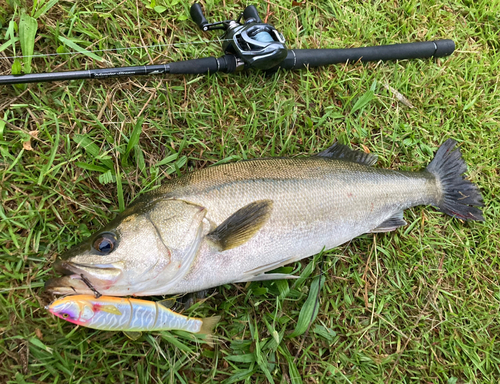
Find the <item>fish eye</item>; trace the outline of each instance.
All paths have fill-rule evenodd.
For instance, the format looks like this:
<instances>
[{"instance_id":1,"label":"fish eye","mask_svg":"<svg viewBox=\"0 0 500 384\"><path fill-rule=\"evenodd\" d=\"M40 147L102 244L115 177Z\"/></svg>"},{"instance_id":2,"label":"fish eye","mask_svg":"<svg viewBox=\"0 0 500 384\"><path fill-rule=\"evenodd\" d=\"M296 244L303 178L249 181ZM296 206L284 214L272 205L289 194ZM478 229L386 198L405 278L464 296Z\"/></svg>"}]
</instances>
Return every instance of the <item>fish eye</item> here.
<instances>
[{"instance_id":1,"label":"fish eye","mask_svg":"<svg viewBox=\"0 0 500 384\"><path fill-rule=\"evenodd\" d=\"M116 239L114 235L110 233L102 233L94 240L93 247L95 250L104 255L106 255L110 253L114 250L116 243Z\"/></svg>"}]
</instances>

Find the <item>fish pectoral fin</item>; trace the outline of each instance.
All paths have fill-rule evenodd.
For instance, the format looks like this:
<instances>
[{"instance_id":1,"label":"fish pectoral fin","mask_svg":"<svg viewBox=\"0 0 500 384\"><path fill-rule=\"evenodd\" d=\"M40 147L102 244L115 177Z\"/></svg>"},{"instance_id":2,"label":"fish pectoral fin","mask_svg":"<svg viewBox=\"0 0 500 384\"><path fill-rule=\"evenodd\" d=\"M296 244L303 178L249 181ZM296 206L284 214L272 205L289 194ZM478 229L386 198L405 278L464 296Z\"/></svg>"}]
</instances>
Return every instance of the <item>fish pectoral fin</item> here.
<instances>
[{"instance_id":1,"label":"fish pectoral fin","mask_svg":"<svg viewBox=\"0 0 500 384\"><path fill-rule=\"evenodd\" d=\"M142 334L140 331L123 331L124 334L129 338L134 341L140 338Z\"/></svg>"},{"instance_id":2,"label":"fish pectoral fin","mask_svg":"<svg viewBox=\"0 0 500 384\"><path fill-rule=\"evenodd\" d=\"M239 246L245 243L253 237L264 225L268 220L272 210L273 200L260 200L251 203L240 209L233 214L228 218L214 230L207 235L207 239L211 241L220 251L231 249Z\"/></svg>"},{"instance_id":3,"label":"fish pectoral fin","mask_svg":"<svg viewBox=\"0 0 500 384\"><path fill-rule=\"evenodd\" d=\"M236 282L245 282L264 281L273 280L292 279L296 279L300 277L298 276L293 275L289 274L275 273L263 274L265 273L257 275L251 276L245 277L247 278L240 279Z\"/></svg>"},{"instance_id":4,"label":"fish pectoral fin","mask_svg":"<svg viewBox=\"0 0 500 384\"><path fill-rule=\"evenodd\" d=\"M392 217L388 219L382 223L377 227L376 228L371 230L370 233L375 233L388 232L393 231L402 226L406 225L407 223L403 218L403 210Z\"/></svg>"},{"instance_id":5,"label":"fish pectoral fin","mask_svg":"<svg viewBox=\"0 0 500 384\"><path fill-rule=\"evenodd\" d=\"M314 156L324 157L332 159L338 159L357 163L369 166L373 165L377 162L378 156L373 154L363 152L358 150L353 150L347 146L337 142L325 150L324 150Z\"/></svg>"}]
</instances>

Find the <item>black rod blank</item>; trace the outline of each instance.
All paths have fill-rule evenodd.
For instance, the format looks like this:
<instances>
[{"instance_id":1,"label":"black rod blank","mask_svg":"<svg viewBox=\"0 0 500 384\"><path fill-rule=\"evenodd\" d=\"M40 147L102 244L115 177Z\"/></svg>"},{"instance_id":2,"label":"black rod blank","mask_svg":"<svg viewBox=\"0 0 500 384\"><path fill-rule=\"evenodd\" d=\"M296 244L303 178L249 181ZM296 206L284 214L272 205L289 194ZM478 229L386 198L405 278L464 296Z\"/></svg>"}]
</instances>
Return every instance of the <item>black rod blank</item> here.
<instances>
[{"instance_id":1,"label":"black rod blank","mask_svg":"<svg viewBox=\"0 0 500 384\"><path fill-rule=\"evenodd\" d=\"M85 70L47 73L42 73L19 75L12 75L0 76L0 85L28 83L82 79L101 79L115 77L129 77L147 75L170 74L201 74L214 73L219 71L226 72L234 72L236 65L236 58L232 55L226 55L220 58L215 58L211 57L184 61L174 62L167 64L140 66Z\"/></svg>"}]
</instances>

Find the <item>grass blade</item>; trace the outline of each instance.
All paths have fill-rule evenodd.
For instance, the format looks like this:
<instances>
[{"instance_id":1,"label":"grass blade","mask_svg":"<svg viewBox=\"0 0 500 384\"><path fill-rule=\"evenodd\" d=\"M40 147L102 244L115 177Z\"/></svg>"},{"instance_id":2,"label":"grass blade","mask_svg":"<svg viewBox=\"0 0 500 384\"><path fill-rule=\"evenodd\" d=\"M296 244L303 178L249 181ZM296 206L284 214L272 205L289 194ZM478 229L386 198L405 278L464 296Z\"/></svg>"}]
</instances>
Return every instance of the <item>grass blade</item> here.
<instances>
[{"instance_id":1,"label":"grass blade","mask_svg":"<svg viewBox=\"0 0 500 384\"><path fill-rule=\"evenodd\" d=\"M114 170L113 162L109 159L104 159L99 157L100 155L100 151L99 146L93 142L90 138L84 135L74 134L73 140L80 146L90 155L94 158L99 161L110 170Z\"/></svg>"},{"instance_id":2,"label":"grass blade","mask_svg":"<svg viewBox=\"0 0 500 384\"><path fill-rule=\"evenodd\" d=\"M370 91L365 92L356 102L352 108L351 113L352 114L353 114L357 111L362 109L363 108L367 105L375 98L373 90L368 90Z\"/></svg>"},{"instance_id":3,"label":"grass blade","mask_svg":"<svg viewBox=\"0 0 500 384\"><path fill-rule=\"evenodd\" d=\"M37 184L41 186L44 176L48 174L51 167L53 163L58 149L60 136L58 119L54 115L56 126L56 136L53 144L52 145L51 154L48 162L42 169L39 176Z\"/></svg>"},{"instance_id":4,"label":"grass blade","mask_svg":"<svg viewBox=\"0 0 500 384\"><path fill-rule=\"evenodd\" d=\"M119 206L119 211L122 212L125 210L124 196L123 192L123 188L121 176L119 169L116 173L117 194Z\"/></svg>"},{"instance_id":5,"label":"grass blade","mask_svg":"<svg viewBox=\"0 0 500 384\"><path fill-rule=\"evenodd\" d=\"M131 135L128 142L125 153L122 156L122 166L125 166L127 164L127 160L129 155L132 150L133 149L138 148L137 146L139 142L140 136L142 132L142 128L144 119L143 118L139 118L135 125Z\"/></svg>"},{"instance_id":6,"label":"grass blade","mask_svg":"<svg viewBox=\"0 0 500 384\"><path fill-rule=\"evenodd\" d=\"M37 20L26 14L22 14L20 18L19 27L19 31L21 48L23 56L24 68L24 73L28 74L31 73L31 63L34 50L35 38L38 26Z\"/></svg>"},{"instance_id":7,"label":"grass blade","mask_svg":"<svg viewBox=\"0 0 500 384\"><path fill-rule=\"evenodd\" d=\"M41 16L48 12L54 5L58 3L59 0L51 0L46 3L38 10L36 12L34 15L34 18L37 19Z\"/></svg>"},{"instance_id":8,"label":"grass blade","mask_svg":"<svg viewBox=\"0 0 500 384\"><path fill-rule=\"evenodd\" d=\"M321 275L314 278L310 288L308 297L306 301L300 311L299 316L295 330L288 336L291 338L296 337L303 334L307 329L309 325L313 322L316 317L318 312L319 306L317 302L319 292L325 280L324 276Z\"/></svg>"},{"instance_id":9,"label":"grass blade","mask_svg":"<svg viewBox=\"0 0 500 384\"><path fill-rule=\"evenodd\" d=\"M12 37L11 39L4 43L5 44L0 45L0 52L4 51L6 49L10 46L14 46L14 44L20 39L17 37Z\"/></svg>"},{"instance_id":10,"label":"grass blade","mask_svg":"<svg viewBox=\"0 0 500 384\"><path fill-rule=\"evenodd\" d=\"M57 37L61 42L69 47L73 50L100 62L102 62L104 59L89 51L81 47L77 44L71 40L62 36Z\"/></svg>"}]
</instances>

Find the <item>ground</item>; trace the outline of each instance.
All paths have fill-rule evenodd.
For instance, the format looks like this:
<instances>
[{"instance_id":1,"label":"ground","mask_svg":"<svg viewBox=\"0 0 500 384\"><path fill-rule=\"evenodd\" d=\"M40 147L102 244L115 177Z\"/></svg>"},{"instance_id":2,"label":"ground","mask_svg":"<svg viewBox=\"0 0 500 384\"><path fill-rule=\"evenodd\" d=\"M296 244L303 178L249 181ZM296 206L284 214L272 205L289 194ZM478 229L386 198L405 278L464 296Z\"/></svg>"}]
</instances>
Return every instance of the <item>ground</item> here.
<instances>
[{"instance_id":1,"label":"ground","mask_svg":"<svg viewBox=\"0 0 500 384\"><path fill-rule=\"evenodd\" d=\"M255 2L260 14L283 33L290 48L340 48L453 38L457 50L448 58L348 64L269 74L253 71L205 76L157 76L101 80L85 80L0 87L0 269L0 383L205 383L209 382L286 383L497 383L500 377L499 195L500 81L500 3L496 1L306 1ZM55 275L50 265L58 255L96 230L134 199L179 174L218 163L268 156L307 156L326 148L336 140L379 155L378 167L415 171L426 167L439 145L449 138L457 139L469 168L467 177L481 188L485 201L484 222L460 222L426 206L405 211L406 226L388 234L364 235L337 249L290 266L300 280L220 286L185 312L193 316L221 315L213 348L187 333L152 332L133 342L122 334L85 329L52 317L44 308L52 299L43 289L44 281ZM221 55L218 32L201 32L190 19L188 1L46 1L0 0L0 74L23 71L48 72L158 63ZM247 4L209 0L203 3L209 22L235 18ZM11 56L32 54L40 56L15 60ZM86 49L95 53L62 54Z\"/></svg>"}]
</instances>

